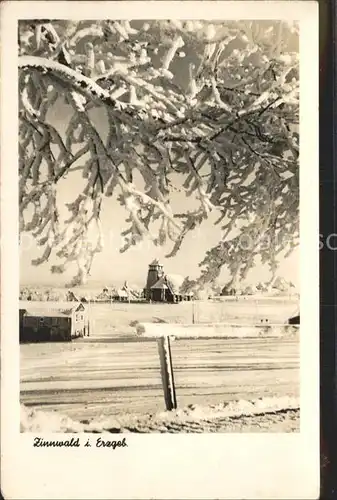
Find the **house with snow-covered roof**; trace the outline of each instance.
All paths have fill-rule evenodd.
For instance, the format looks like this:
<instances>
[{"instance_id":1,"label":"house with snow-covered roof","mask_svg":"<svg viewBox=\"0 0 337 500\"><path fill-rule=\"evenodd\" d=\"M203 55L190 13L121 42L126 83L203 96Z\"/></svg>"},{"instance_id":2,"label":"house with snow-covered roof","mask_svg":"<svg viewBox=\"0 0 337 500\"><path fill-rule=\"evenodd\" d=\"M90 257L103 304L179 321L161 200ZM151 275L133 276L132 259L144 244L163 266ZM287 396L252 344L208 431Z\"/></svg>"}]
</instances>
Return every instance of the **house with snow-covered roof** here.
<instances>
[{"instance_id":1,"label":"house with snow-covered roof","mask_svg":"<svg viewBox=\"0 0 337 500\"><path fill-rule=\"evenodd\" d=\"M126 302L129 300L129 295L127 291L123 288L121 288L117 289L113 297L115 301Z\"/></svg>"},{"instance_id":2,"label":"house with snow-covered roof","mask_svg":"<svg viewBox=\"0 0 337 500\"><path fill-rule=\"evenodd\" d=\"M21 301L19 311L20 337L20 342L66 341L70 341L74 338L86 336L85 335L89 336L89 314L87 306L80 302L73 304L66 302L60 302L53 304L47 303L35 305L29 302Z\"/></svg>"}]
</instances>

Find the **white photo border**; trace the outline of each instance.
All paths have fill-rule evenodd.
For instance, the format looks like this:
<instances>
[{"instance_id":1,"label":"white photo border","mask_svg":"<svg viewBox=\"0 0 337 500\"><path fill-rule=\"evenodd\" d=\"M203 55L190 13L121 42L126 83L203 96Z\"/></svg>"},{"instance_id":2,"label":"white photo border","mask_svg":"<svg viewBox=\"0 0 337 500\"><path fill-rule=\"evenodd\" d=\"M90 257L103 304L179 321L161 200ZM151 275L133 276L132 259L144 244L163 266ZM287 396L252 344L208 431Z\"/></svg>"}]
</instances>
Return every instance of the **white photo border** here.
<instances>
[{"instance_id":1,"label":"white photo border","mask_svg":"<svg viewBox=\"0 0 337 500\"><path fill-rule=\"evenodd\" d=\"M37 499L87 499L210 498L317 498L319 494L319 217L318 193L319 189L318 164L318 3L311 1L264 2L250 1L129 2L49 1L8 1L1 5L1 281L1 485L4 498ZM20 433L19 371L20 367L18 309L19 283L17 137L18 124L17 73L17 20L30 18L71 19L167 19L174 18L197 19L281 19L298 20L300 27L300 202L301 343L301 426L298 434L251 434L127 435L128 448L116 449L47 449L33 448L33 435Z\"/></svg>"}]
</instances>

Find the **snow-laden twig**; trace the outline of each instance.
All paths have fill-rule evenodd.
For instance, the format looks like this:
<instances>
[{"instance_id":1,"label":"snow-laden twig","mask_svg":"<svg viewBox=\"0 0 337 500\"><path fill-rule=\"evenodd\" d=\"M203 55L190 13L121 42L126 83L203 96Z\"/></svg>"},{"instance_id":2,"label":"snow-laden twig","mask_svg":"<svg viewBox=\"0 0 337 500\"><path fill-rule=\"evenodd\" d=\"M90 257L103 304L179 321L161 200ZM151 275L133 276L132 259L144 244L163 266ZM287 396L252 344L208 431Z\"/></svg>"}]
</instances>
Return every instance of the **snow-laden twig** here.
<instances>
[{"instance_id":1,"label":"snow-laden twig","mask_svg":"<svg viewBox=\"0 0 337 500\"><path fill-rule=\"evenodd\" d=\"M152 84L147 82L141 78L136 78L128 74L120 69L119 68L116 72L122 79L131 85L144 89L146 91L158 100L164 103L168 108L170 110L176 113L179 111L175 104L161 92L156 89Z\"/></svg>"},{"instance_id":2,"label":"snow-laden twig","mask_svg":"<svg viewBox=\"0 0 337 500\"><path fill-rule=\"evenodd\" d=\"M178 49L183 47L184 46L184 42L181 36L176 36L178 37L175 37L170 46L163 60L162 68L165 70L168 70L171 63Z\"/></svg>"},{"instance_id":3,"label":"snow-laden twig","mask_svg":"<svg viewBox=\"0 0 337 500\"><path fill-rule=\"evenodd\" d=\"M102 27L95 24L95 25L85 28L82 29L76 32L73 37L69 40L69 45L72 46L76 46L79 41L87 37L98 38L103 38L104 36L104 32Z\"/></svg>"},{"instance_id":4,"label":"snow-laden twig","mask_svg":"<svg viewBox=\"0 0 337 500\"><path fill-rule=\"evenodd\" d=\"M136 198L140 199L144 204L149 204L154 206L158 208L162 214L177 230L181 230L181 227L174 218L172 211L168 209L169 208L160 202L155 200L144 193L138 190L132 185L128 184L124 189L131 194Z\"/></svg>"},{"instance_id":5,"label":"snow-laden twig","mask_svg":"<svg viewBox=\"0 0 337 500\"><path fill-rule=\"evenodd\" d=\"M214 77L212 77L211 80L213 95L215 100L219 107L225 110L229 113L233 112L232 111L231 107L222 101L218 90L217 87L217 85Z\"/></svg>"},{"instance_id":6,"label":"snow-laden twig","mask_svg":"<svg viewBox=\"0 0 337 500\"><path fill-rule=\"evenodd\" d=\"M37 111L33 106L31 102L29 97L27 88L26 87L22 90L21 95L21 101L26 110L30 115L34 117L38 117L40 113L38 109Z\"/></svg>"},{"instance_id":7,"label":"snow-laden twig","mask_svg":"<svg viewBox=\"0 0 337 500\"><path fill-rule=\"evenodd\" d=\"M115 107L115 101L110 96L109 92L99 86L95 81L64 65L52 60L35 56L20 56L18 62L19 68L23 70L27 69L39 71L43 74L47 74L52 77L57 77L66 85L70 85L76 89L81 93L83 93L93 99L97 98Z\"/></svg>"}]
</instances>

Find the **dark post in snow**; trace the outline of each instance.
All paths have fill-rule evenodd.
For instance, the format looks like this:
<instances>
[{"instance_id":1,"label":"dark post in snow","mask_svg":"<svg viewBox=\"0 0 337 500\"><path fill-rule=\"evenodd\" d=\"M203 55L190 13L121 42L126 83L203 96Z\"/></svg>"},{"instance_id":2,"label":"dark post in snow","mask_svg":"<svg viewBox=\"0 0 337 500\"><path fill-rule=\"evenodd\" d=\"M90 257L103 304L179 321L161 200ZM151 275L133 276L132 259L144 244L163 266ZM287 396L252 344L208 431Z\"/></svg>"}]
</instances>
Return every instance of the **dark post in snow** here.
<instances>
[{"instance_id":1,"label":"dark post in snow","mask_svg":"<svg viewBox=\"0 0 337 500\"><path fill-rule=\"evenodd\" d=\"M162 382L166 407L167 410L170 411L177 408L176 394L175 389L173 369L170 342L169 336L162 336L157 340L158 344L158 348L160 360Z\"/></svg>"}]
</instances>

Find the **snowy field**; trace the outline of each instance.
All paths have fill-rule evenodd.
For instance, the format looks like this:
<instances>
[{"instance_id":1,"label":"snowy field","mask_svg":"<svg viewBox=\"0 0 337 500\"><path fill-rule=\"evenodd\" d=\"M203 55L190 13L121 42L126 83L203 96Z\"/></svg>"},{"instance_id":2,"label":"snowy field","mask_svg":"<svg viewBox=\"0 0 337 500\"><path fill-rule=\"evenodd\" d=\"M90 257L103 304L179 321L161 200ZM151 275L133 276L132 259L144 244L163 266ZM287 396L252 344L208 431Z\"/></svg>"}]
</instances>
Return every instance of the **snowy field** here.
<instances>
[{"instance_id":1,"label":"snowy field","mask_svg":"<svg viewBox=\"0 0 337 500\"><path fill-rule=\"evenodd\" d=\"M71 419L88 422L110 416L117 418L151 418L165 409L160 376L158 351L156 341L142 341L136 338L134 325L138 322L161 322L192 323L193 307L195 321L206 322L235 321L247 323L264 321L284 323L297 309L297 301L277 298L260 300L245 299L214 302L171 304L117 304L91 305L91 334L89 338L79 339L70 343L21 344L21 402L33 409L48 411L56 410ZM286 337L279 339L229 339L177 340L171 343L178 403L178 408L206 407L211 408L231 402L276 398L297 400L299 393L299 337ZM297 429L299 421L296 409L288 407L291 423L289 430ZM273 419L271 426L274 430L280 429Z\"/></svg>"}]
</instances>

